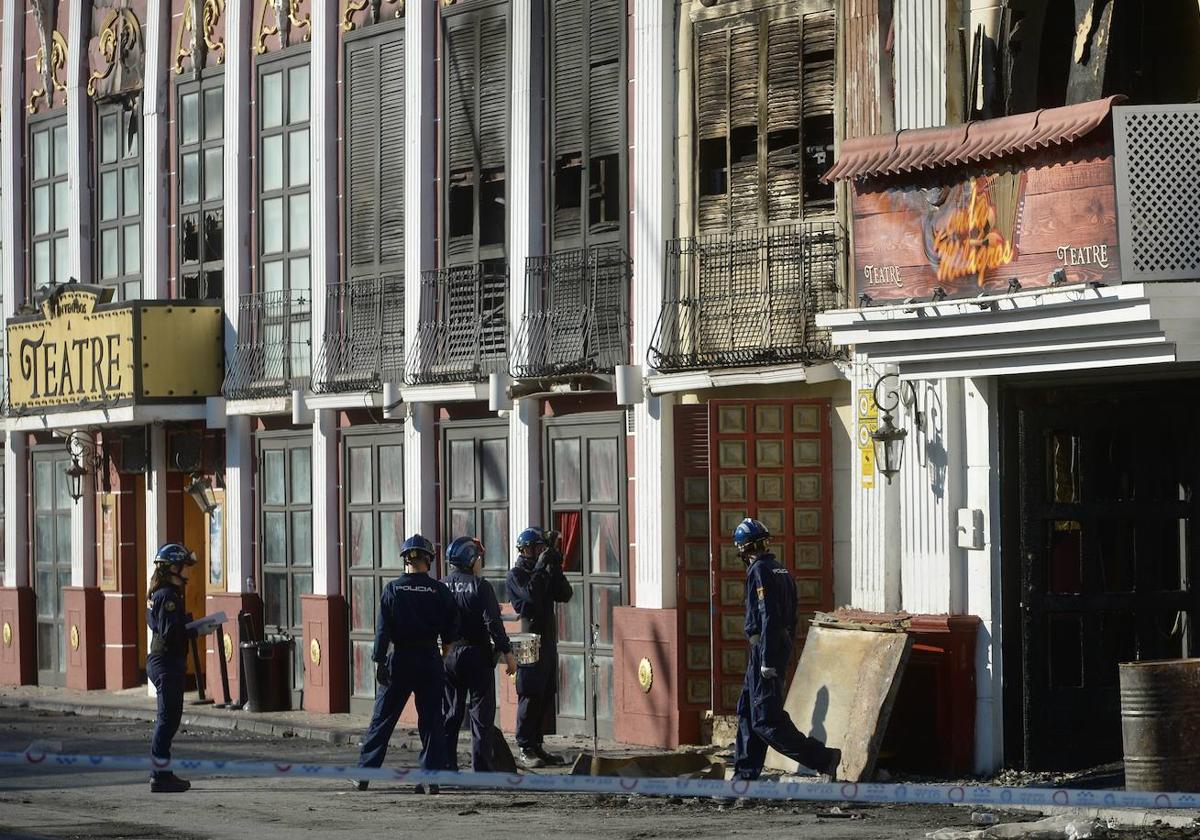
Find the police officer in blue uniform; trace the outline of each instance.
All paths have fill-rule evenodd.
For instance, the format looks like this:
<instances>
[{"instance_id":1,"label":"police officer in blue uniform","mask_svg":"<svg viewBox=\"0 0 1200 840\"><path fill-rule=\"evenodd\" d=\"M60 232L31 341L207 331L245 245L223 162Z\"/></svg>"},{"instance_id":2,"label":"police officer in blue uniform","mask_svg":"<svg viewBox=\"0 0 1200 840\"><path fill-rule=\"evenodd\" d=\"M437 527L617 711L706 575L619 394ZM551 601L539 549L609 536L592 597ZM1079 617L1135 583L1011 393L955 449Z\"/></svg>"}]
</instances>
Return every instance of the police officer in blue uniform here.
<instances>
[{"instance_id":1,"label":"police officer in blue uniform","mask_svg":"<svg viewBox=\"0 0 1200 840\"><path fill-rule=\"evenodd\" d=\"M186 659L191 632L185 627L190 618L185 611L184 594L187 579L185 570L196 563L195 554L179 543L168 543L159 548L154 559L154 569L147 600L147 624L152 633L147 662L147 674L157 693L157 711L151 746L151 755L156 764L170 761L172 741L180 725L185 691ZM150 790L156 793L188 791L190 783L171 772L155 770L151 773Z\"/></svg>"},{"instance_id":2,"label":"police officer in blue uniform","mask_svg":"<svg viewBox=\"0 0 1200 840\"><path fill-rule=\"evenodd\" d=\"M446 769L446 747L442 723L442 704L445 680L445 670L439 644L445 645L457 635L457 608L448 588L428 574L435 555L432 544L419 534L408 539L401 548L406 572L387 584L381 596L373 654L379 687L372 718L361 745L360 766L375 768L382 766L392 733L409 697L415 695L421 744L420 763L424 770ZM356 780L352 783L360 790L367 790L368 780ZM438 793L437 785L429 785L428 793ZM417 785L417 793L426 792L425 786Z\"/></svg>"},{"instance_id":3,"label":"police officer in blue uniform","mask_svg":"<svg viewBox=\"0 0 1200 840\"><path fill-rule=\"evenodd\" d=\"M496 714L495 664L497 654L504 658L507 675L516 673L517 665L500 614L499 604L492 586L480 577L485 560L485 549L476 538L460 537L452 542L445 555L451 570L443 581L451 593L459 609L459 633L446 660L447 679L443 709L445 718L444 729L448 753L448 768L458 771L457 748L459 732L469 704L472 738L472 768L477 772L493 771L489 746Z\"/></svg>"},{"instance_id":4,"label":"police officer in blue uniform","mask_svg":"<svg viewBox=\"0 0 1200 840\"><path fill-rule=\"evenodd\" d=\"M522 765L532 768L564 763L562 758L546 752L543 746L544 735L554 732L555 700L557 688L557 624L555 604L568 602L574 593L563 573L563 558L557 548L558 534L531 527L519 533L517 543L518 561L508 572L506 583L512 606L527 624L529 631L540 635L540 653L538 663L518 667L516 678L518 700L516 735Z\"/></svg>"},{"instance_id":5,"label":"police officer in blue uniform","mask_svg":"<svg viewBox=\"0 0 1200 840\"><path fill-rule=\"evenodd\" d=\"M735 778L753 780L760 777L768 746L811 769L835 778L841 757L840 750L826 747L821 741L808 737L799 731L784 708L785 694L784 675L793 650L797 619L797 597L795 580L768 550L770 532L759 520L746 518L734 530L733 541L740 557L747 566L745 628L750 647L744 686L737 705L739 724L735 748Z\"/></svg>"}]
</instances>

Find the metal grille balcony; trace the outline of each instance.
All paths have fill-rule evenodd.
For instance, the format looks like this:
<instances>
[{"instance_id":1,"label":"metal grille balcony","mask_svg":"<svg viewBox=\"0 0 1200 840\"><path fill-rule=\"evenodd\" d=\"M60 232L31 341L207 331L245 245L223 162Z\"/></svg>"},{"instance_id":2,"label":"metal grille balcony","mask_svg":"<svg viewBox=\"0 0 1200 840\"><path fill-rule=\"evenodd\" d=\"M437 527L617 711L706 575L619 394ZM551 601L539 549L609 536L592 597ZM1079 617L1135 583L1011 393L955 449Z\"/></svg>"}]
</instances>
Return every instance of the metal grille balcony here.
<instances>
[{"instance_id":1,"label":"metal grille balcony","mask_svg":"<svg viewBox=\"0 0 1200 840\"><path fill-rule=\"evenodd\" d=\"M526 266L527 288L538 291L540 303L525 314L515 341L511 373L514 378L542 378L566 375L611 372L628 358L630 328L627 303L631 263L626 253L618 247L603 246L529 258Z\"/></svg>"},{"instance_id":2,"label":"metal grille balcony","mask_svg":"<svg viewBox=\"0 0 1200 840\"><path fill-rule=\"evenodd\" d=\"M239 301L238 322L238 341L226 375L223 391L227 399L250 399L284 395L297 387L306 387L311 373L311 300L308 290L284 290L243 295Z\"/></svg>"},{"instance_id":3,"label":"metal grille balcony","mask_svg":"<svg viewBox=\"0 0 1200 840\"><path fill-rule=\"evenodd\" d=\"M815 326L818 313L845 305L845 291L840 281L846 241L841 226L831 220L668 241L664 303L647 356L652 367L666 371L811 362L837 358L828 330Z\"/></svg>"},{"instance_id":4,"label":"metal grille balcony","mask_svg":"<svg viewBox=\"0 0 1200 840\"><path fill-rule=\"evenodd\" d=\"M314 368L312 390L318 393L332 393L356 391L380 391L385 380L398 381L404 370L404 282L402 274L331 284L326 291L326 326L322 348Z\"/></svg>"},{"instance_id":5,"label":"metal grille balcony","mask_svg":"<svg viewBox=\"0 0 1200 840\"><path fill-rule=\"evenodd\" d=\"M422 278L420 323L411 358L407 360L406 380L409 385L484 381L490 373L506 371L508 366L507 324L508 290L508 266L505 260L490 260L469 265L453 266L424 272Z\"/></svg>"}]
</instances>

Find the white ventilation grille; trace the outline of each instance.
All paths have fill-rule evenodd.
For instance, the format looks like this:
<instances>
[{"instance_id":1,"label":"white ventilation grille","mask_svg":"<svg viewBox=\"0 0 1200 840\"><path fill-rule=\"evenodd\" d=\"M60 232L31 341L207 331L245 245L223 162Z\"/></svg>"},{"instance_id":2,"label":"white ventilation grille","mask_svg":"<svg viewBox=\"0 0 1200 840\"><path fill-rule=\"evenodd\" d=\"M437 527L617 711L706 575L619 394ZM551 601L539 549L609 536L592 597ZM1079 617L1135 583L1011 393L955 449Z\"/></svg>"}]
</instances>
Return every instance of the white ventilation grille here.
<instances>
[{"instance_id":1,"label":"white ventilation grille","mask_svg":"<svg viewBox=\"0 0 1200 840\"><path fill-rule=\"evenodd\" d=\"M1200 279L1200 105L1123 106L1114 108L1115 164L1123 282L1162 280Z\"/></svg>"}]
</instances>

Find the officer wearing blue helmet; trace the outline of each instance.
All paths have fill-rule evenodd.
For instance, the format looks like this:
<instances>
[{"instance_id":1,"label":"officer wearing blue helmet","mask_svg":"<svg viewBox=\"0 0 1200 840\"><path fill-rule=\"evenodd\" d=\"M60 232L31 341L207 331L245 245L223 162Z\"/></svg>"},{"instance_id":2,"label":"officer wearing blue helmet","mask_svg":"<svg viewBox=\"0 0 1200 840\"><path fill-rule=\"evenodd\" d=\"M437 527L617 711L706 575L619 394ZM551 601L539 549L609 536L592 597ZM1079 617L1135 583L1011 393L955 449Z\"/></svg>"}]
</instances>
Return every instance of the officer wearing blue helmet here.
<instances>
[{"instance_id":1,"label":"officer wearing blue helmet","mask_svg":"<svg viewBox=\"0 0 1200 840\"><path fill-rule=\"evenodd\" d=\"M472 738L472 767L477 773L495 770L490 759L489 738L494 727L496 709L495 664L497 655L504 657L507 675L516 673L517 665L501 618L498 600L490 584L479 577L485 561L485 549L478 539L463 536L453 541L445 554L451 569L443 581L451 593L459 609L459 635L445 661L447 679L443 709L449 769L458 771L457 746L460 729L469 704Z\"/></svg>"},{"instance_id":2,"label":"officer wearing blue helmet","mask_svg":"<svg viewBox=\"0 0 1200 840\"><path fill-rule=\"evenodd\" d=\"M547 753L543 746L544 735L554 733L555 698L557 687L557 625L555 602L569 602L574 592L563 572L563 558L557 547L558 532L543 532L540 528L530 527L519 533L517 541L518 561L508 572L506 582L511 604L528 626L529 631L540 635L540 655L536 664L519 666L516 678L518 700L516 735L522 765L532 768L563 763L561 757Z\"/></svg>"},{"instance_id":3,"label":"officer wearing blue helmet","mask_svg":"<svg viewBox=\"0 0 1200 840\"><path fill-rule=\"evenodd\" d=\"M836 777L841 756L840 750L826 747L821 741L806 736L799 731L784 708L785 692L783 677L793 650L797 619L797 596L795 583L791 575L768 550L770 532L759 520L746 518L734 530L733 541L740 557L747 567L745 629L750 645L746 676L737 707L739 722L735 748L735 777L752 781L761 775L768 745L810 769Z\"/></svg>"},{"instance_id":4,"label":"officer wearing blue helmet","mask_svg":"<svg viewBox=\"0 0 1200 840\"><path fill-rule=\"evenodd\" d=\"M382 766L392 733L409 697L415 694L421 745L420 762L422 769L441 770L446 768L446 747L442 724L442 704L446 674L438 641L444 646L456 637L458 621L456 605L447 587L428 574L435 555L432 544L419 534L409 538L401 548L406 572L387 584L381 596L373 654L377 667L376 678L379 685L372 717L361 747L359 766L377 768ZM367 790L368 780L356 780L352 783L360 790ZM428 793L437 793L437 785L429 785ZM427 791L423 785L417 785L418 794Z\"/></svg>"},{"instance_id":5,"label":"officer wearing blue helmet","mask_svg":"<svg viewBox=\"0 0 1200 840\"><path fill-rule=\"evenodd\" d=\"M188 644L193 632L185 628L191 617L185 612L184 591L187 581L185 569L197 563L195 554L179 543L167 543L159 548L154 559L154 568L147 600L147 623L152 635L147 660L147 676L156 689L157 711L151 746L152 760L159 765L170 760L172 741L180 725L184 698ZM150 788L152 792L184 792L190 788L190 783L171 772L155 770L151 775Z\"/></svg>"}]
</instances>

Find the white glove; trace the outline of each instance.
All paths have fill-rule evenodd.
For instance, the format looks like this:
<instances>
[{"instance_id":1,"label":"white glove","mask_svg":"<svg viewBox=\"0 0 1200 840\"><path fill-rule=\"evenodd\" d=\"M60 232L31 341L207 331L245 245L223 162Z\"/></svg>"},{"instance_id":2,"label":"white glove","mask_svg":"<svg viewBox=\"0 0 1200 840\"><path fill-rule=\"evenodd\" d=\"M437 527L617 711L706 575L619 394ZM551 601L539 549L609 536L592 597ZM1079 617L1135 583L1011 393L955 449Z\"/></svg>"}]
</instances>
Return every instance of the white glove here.
<instances>
[{"instance_id":1,"label":"white glove","mask_svg":"<svg viewBox=\"0 0 1200 840\"><path fill-rule=\"evenodd\" d=\"M749 637L748 639L750 646L757 646L760 640L760 635L756 634Z\"/></svg>"},{"instance_id":2,"label":"white glove","mask_svg":"<svg viewBox=\"0 0 1200 840\"><path fill-rule=\"evenodd\" d=\"M766 666L761 666L760 671L763 678L770 679L776 679L778 676L777 670L774 668Z\"/></svg>"}]
</instances>

